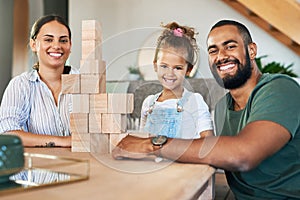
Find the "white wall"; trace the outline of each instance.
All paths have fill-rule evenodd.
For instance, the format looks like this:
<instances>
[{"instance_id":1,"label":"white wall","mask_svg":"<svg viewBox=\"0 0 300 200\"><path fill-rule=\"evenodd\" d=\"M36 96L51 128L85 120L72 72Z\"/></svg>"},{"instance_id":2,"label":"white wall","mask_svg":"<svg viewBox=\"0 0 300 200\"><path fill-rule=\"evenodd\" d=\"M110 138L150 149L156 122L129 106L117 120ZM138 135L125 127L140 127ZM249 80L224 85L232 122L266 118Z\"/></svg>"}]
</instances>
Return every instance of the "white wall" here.
<instances>
[{"instance_id":1,"label":"white wall","mask_svg":"<svg viewBox=\"0 0 300 200\"><path fill-rule=\"evenodd\" d=\"M172 21L176 21L183 25L194 26L199 34L197 35L198 43L200 47L200 68L196 77L212 77L208 66L205 41L210 27L216 22L221 19L234 19L243 23L249 28L254 40L258 45L258 56L264 55L268 55L268 58L264 59L265 62L276 61L286 64L294 63L293 70L300 75L300 60L299 56L277 41L257 26L219 0L116 0L69 0L69 18L73 36L73 46L71 55L69 61L71 65L79 67L81 56L81 20L95 19L101 22L103 31L103 58L107 63L107 80L121 80L126 79L127 71L127 66L138 63L138 52L145 42L150 44L155 45L156 33L161 22L165 24ZM152 72L151 59L145 63L149 63L148 67Z\"/></svg>"}]
</instances>

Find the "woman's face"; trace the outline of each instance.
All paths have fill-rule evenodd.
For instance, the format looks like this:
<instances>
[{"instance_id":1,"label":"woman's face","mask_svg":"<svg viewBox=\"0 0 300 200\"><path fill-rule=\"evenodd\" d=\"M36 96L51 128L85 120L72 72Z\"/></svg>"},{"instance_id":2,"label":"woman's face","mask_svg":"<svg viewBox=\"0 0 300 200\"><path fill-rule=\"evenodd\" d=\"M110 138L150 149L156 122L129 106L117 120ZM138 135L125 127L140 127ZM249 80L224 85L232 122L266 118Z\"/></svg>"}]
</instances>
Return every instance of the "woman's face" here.
<instances>
[{"instance_id":1,"label":"woman's face","mask_svg":"<svg viewBox=\"0 0 300 200\"><path fill-rule=\"evenodd\" d=\"M35 40L31 40L30 43L32 51L36 53L38 58L39 64L39 68L47 67L54 68L64 67L65 63L68 58L70 54L71 44L71 40L69 37L68 29L63 25L54 20L43 25L40 30Z\"/></svg>"}]
</instances>

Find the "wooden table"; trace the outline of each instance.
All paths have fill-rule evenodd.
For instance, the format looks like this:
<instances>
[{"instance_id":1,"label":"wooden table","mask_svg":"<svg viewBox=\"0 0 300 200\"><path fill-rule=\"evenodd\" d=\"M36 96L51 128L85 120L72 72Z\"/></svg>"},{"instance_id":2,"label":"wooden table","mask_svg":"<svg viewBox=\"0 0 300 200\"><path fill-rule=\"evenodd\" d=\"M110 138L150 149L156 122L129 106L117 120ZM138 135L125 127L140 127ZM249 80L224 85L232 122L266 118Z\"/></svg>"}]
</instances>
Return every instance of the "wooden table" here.
<instances>
[{"instance_id":1,"label":"wooden table","mask_svg":"<svg viewBox=\"0 0 300 200\"><path fill-rule=\"evenodd\" d=\"M96 199L112 200L121 199L129 200L166 199L213 199L214 194L213 181L215 169L207 165L193 164L187 164L172 162L162 162L158 163L148 160L144 161L126 160L113 160L110 155L98 155L90 153L77 152L73 152L68 148L28 148L24 151L31 153L38 153L90 160L90 176L88 180L30 190L22 192L1 195L1 200L17 200L15 199L26 200L40 199L47 200L75 200L79 199L82 200L87 199L91 200Z\"/></svg>"}]
</instances>

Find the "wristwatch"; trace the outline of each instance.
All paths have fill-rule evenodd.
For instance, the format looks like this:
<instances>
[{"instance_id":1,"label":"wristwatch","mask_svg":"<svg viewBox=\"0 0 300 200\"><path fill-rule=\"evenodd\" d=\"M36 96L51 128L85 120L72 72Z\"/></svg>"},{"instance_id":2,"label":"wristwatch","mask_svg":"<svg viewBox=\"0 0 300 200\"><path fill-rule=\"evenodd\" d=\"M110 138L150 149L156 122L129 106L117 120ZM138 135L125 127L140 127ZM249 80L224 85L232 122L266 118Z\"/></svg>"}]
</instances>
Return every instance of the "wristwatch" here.
<instances>
[{"instance_id":1,"label":"wristwatch","mask_svg":"<svg viewBox=\"0 0 300 200\"><path fill-rule=\"evenodd\" d=\"M153 137L151 141L153 145L153 146L161 148L165 143L167 143L168 138L167 137L167 136L162 135L158 135L154 137Z\"/></svg>"},{"instance_id":2,"label":"wristwatch","mask_svg":"<svg viewBox=\"0 0 300 200\"><path fill-rule=\"evenodd\" d=\"M166 144L168 139L167 136L162 135L158 135L154 137L151 140L152 145L153 149L153 153L156 157L155 160L155 162L159 162L163 160L160 149L161 149L164 144Z\"/></svg>"}]
</instances>

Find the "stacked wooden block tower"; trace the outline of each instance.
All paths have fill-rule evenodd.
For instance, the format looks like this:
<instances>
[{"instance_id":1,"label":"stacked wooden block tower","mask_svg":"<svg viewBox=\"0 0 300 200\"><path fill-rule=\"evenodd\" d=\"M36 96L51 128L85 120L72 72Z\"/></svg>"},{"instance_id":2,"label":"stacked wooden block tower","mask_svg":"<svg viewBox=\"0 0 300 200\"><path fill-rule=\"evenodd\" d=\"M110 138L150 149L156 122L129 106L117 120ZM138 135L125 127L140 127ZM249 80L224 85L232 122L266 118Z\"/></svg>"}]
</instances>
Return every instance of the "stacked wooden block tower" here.
<instances>
[{"instance_id":1,"label":"stacked wooden block tower","mask_svg":"<svg viewBox=\"0 0 300 200\"><path fill-rule=\"evenodd\" d=\"M70 129L72 136L72 152L84 152L107 153L111 152L112 148L126 135L127 127L127 114L133 112L133 94L110 93L106 93L106 65L102 58L102 49L101 45L102 41L101 25L95 20L84 20L82 23L82 57L80 65L80 74L66 74L62 75L62 93L67 94L72 94L72 99L73 103L72 112L70 116Z\"/></svg>"}]
</instances>

